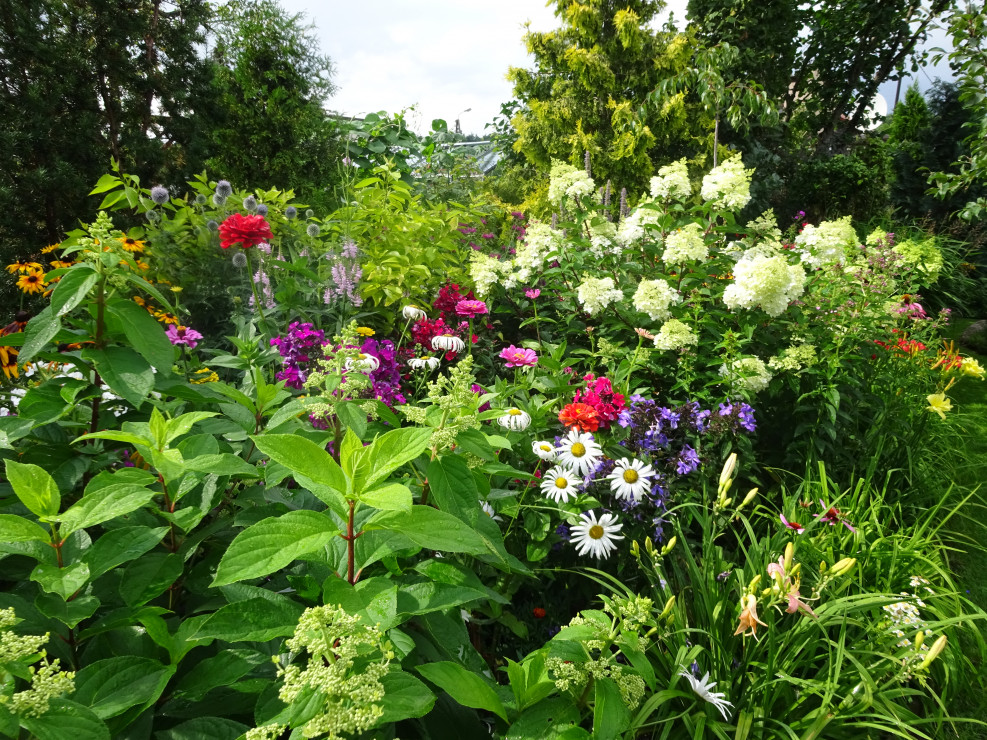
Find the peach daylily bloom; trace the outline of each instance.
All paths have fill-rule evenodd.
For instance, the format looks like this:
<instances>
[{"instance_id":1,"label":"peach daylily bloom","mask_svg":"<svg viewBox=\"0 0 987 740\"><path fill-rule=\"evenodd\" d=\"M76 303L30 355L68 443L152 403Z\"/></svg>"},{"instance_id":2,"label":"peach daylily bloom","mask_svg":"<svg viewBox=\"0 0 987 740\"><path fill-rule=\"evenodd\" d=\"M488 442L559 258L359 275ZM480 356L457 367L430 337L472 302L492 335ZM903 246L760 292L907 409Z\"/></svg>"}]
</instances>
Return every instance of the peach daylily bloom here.
<instances>
[{"instance_id":1,"label":"peach daylily bloom","mask_svg":"<svg viewBox=\"0 0 987 740\"><path fill-rule=\"evenodd\" d=\"M742 634L746 635L749 628L750 634L756 638L756 629L758 624L767 628L767 624L763 622L759 619L756 611L757 601L755 596L751 595L746 595L742 600L742 610L739 618L740 623L734 635Z\"/></svg>"}]
</instances>

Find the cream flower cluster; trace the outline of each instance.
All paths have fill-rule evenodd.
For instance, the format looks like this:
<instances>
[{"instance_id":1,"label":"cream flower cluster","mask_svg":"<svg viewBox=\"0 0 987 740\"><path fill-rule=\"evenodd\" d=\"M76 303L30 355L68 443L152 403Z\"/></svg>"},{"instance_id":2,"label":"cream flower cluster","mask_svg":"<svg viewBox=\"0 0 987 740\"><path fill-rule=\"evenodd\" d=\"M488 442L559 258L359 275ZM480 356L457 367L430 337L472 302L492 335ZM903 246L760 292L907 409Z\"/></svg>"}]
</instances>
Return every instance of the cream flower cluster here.
<instances>
[{"instance_id":1,"label":"cream flower cluster","mask_svg":"<svg viewBox=\"0 0 987 740\"><path fill-rule=\"evenodd\" d=\"M617 233L617 228L613 223L599 218L599 223L591 223L589 227L590 237L590 250L597 258L601 258L608 254L619 254L621 250L619 245L616 243Z\"/></svg>"},{"instance_id":2,"label":"cream flower cluster","mask_svg":"<svg viewBox=\"0 0 987 740\"><path fill-rule=\"evenodd\" d=\"M577 290L577 297L579 301L590 315L595 315L605 307L616 301L622 300L623 292L615 286L614 280L610 277L602 278L594 278L586 277Z\"/></svg>"},{"instance_id":3,"label":"cream flower cluster","mask_svg":"<svg viewBox=\"0 0 987 740\"><path fill-rule=\"evenodd\" d=\"M675 350L698 345L698 336L687 325L676 319L670 319L663 324L654 340L655 347L660 350Z\"/></svg>"},{"instance_id":4,"label":"cream flower cluster","mask_svg":"<svg viewBox=\"0 0 987 740\"><path fill-rule=\"evenodd\" d=\"M645 198L628 217L622 220L617 230L616 239L622 246L626 247L635 244L647 235L647 226L660 224L661 212L652 207L644 207L651 205L652 201Z\"/></svg>"},{"instance_id":5,"label":"cream flower cluster","mask_svg":"<svg viewBox=\"0 0 987 740\"><path fill-rule=\"evenodd\" d=\"M708 247L704 238L704 230L698 223L692 222L669 234L665 240L665 250L662 258L666 264L680 264L690 261L705 259L708 255Z\"/></svg>"},{"instance_id":6,"label":"cream flower cluster","mask_svg":"<svg viewBox=\"0 0 987 740\"><path fill-rule=\"evenodd\" d=\"M532 275L539 273L547 261L557 256L561 249L561 236L560 232L553 230L549 224L538 222L532 222L527 226L524 241L518 248L514 261L518 281L522 283L527 282Z\"/></svg>"},{"instance_id":7,"label":"cream flower cluster","mask_svg":"<svg viewBox=\"0 0 987 740\"><path fill-rule=\"evenodd\" d=\"M659 168L657 177L652 177L650 183L650 191L653 198L663 201L673 200L684 201L693 193L685 158L671 164Z\"/></svg>"},{"instance_id":8,"label":"cream flower cluster","mask_svg":"<svg viewBox=\"0 0 987 740\"><path fill-rule=\"evenodd\" d=\"M510 270L510 264L501 262L479 251L472 251L470 258L470 275L474 285L475 293L479 296L484 297L488 295L492 287L500 282L505 269Z\"/></svg>"},{"instance_id":9,"label":"cream flower cluster","mask_svg":"<svg viewBox=\"0 0 987 740\"><path fill-rule=\"evenodd\" d=\"M800 248L802 261L814 267L818 267L846 261L846 249L855 247L858 240L849 216L833 221L824 221L817 226L807 225L795 239L795 243Z\"/></svg>"},{"instance_id":10,"label":"cream flower cluster","mask_svg":"<svg viewBox=\"0 0 987 740\"><path fill-rule=\"evenodd\" d=\"M720 375L726 378L732 389L737 392L757 393L767 388L772 376L765 364L759 357L744 357L727 364L722 365L719 371Z\"/></svg>"},{"instance_id":11,"label":"cream flower cluster","mask_svg":"<svg viewBox=\"0 0 987 740\"><path fill-rule=\"evenodd\" d=\"M753 169L745 169L739 156L725 161L714 169L703 178L701 193L703 200L711 204L714 208L735 211L744 207L750 201L750 182L753 173Z\"/></svg>"},{"instance_id":12,"label":"cream flower cluster","mask_svg":"<svg viewBox=\"0 0 987 740\"><path fill-rule=\"evenodd\" d=\"M726 287L723 296L724 303L733 311L743 308L751 309L758 305L770 316L776 317L785 311L791 301L800 296L804 292L805 274L801 265L790 265L784 257L779 255L769 257L762 254L746 254L736 265L734 269L735 281Z\"/></svg>"},{"instance_id":13,"label":"cream flower cluster","mask_svg":"<svg viewBox=\"0 0 987 740\"><path fill-rule=\"evenodd\" d=\"M664 321L669 318L670 314L669 308L672 304L680 302L681 298L664 279L660 279L654 280L642 280L633 297L633 304L635 309L648 315L652 321Z\"/></svg>"},{"instance_id":14,"label":"cream flower cluster","mask_svg":"<svg viewBox=\"0 0 987 740\"><path fill-rule=\"evenodd\" d=\"M770 368L777 371L796 371L814 364L817 360L816 347L810 344L798 344L789 347L782 351L780 355L771 357L767 363Z\"/></svg>"},{"instance_id":15,"label":"cream flower cluster","mask_svg":"<svg viewBox=\"0 0 987 740\"><path fill-rule=\"evenodd\" d=\"M548 194L549 200L554 204L558 206L562 205L565 199L573 199L593 194L595 190L595 184L585 171L560 162L554 162L550 172L550 182Z\"/></svg>"}]
</instances>

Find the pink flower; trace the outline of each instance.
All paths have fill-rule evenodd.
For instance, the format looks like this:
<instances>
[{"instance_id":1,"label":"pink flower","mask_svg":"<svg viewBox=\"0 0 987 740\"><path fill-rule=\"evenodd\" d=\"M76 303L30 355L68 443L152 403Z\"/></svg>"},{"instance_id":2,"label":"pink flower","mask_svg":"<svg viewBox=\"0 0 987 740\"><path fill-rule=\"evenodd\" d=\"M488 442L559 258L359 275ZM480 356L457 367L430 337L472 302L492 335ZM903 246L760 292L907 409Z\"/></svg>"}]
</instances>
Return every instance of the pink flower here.
<instances>
[{"instance_id":1,"label":"pink flower","mask_svg":"<svg viewBox=\"0 0 987 740\"><path fill-rule=\"evenodd\" d=\"M488 313L488 308L484 302L479 300L461 300L456 303L455 310L458 315L470 317L470 318Z\"/></svg>"},{"instance_id":2,"label":"pink flower","mask_svg":"<svg viewBox=\"0 0 987 740\"><path fill-rule=\"evenodd\" d=\"M796 534L802 534L804 531L804 527L797 522L790 521L786 518L783 512L780 516L780 520L785 527L796 532Z\"/></svg>"},{"instance_id":3,"label":"pink flower","mask_svg":"<svg viewBox=\"0 0 987 740\"><path fill-rule=\"evenodd\" d=\"M198 340L202 339L204 335L188 327L176 325L169 325L166 333L172 344L177 346L184 345L194 349L197 346Z\"/></svg>"},{"instance_id":4,"label":"pink flower","mask_svg":"<svg viewBox=\"0 0 987 740\"><path fill-rule=\"evenodd\" d=\"M537 363L537 354L532 350L518 347L511 345L498 354L500 358L506 360L506 367L534 367Z\"/></svg>"},{"instance_id":5,"label":"pink flower","mask_svg":"<svg viewBox=\"0 0 987 740\"><path fill-rule=\"evenodd\" d=\"M525 291L525 295L530 299L534 300L540 296L540 289L535 288L533 289L529 289Z\"/></svg>"},{"instance_id":6,"label":"pink flower","mask_svg":"<svg viewBox=\"0 0 987 740\"><path fill-rule=\"evenodd\" d=\"M845 519L841 511L834 507L829 507L820 499L820 504L825 510L822 514L817 517L817 521L822 521L832 526L841 523L851 532L856 532L855 528Z\"/></svg>"}]
</instances>

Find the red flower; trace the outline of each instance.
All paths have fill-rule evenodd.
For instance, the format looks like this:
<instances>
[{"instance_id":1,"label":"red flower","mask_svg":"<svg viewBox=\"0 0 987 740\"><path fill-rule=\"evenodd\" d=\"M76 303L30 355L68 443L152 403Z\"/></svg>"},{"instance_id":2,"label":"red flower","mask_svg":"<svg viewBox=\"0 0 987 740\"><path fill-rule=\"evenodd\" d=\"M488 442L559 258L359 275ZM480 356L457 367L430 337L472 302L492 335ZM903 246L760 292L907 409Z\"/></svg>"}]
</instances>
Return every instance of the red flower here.
<instances>
[{"instance_id":1,"label":"red flower","mask_svg":"<svg viewBox=\"0 0 987 740\"><path fill-rule=\"evenodd\" d=\"M544 619L547 613L545 609L540 607L535 607L532 612L534 617L537 619Z\"/></svg>"},{"instance_id":2,"label":"red flower","mask_svg":"<svg viewBox=\"0 0 987 740\"><path fill-rule=\"evenodd\" d=\"M604 377L597 378L592 374L587 374L584 378L587 384L586 389L576 392L574 399L576 403L592 407L599 420L599 426L605 429L613 422L626 407L624 396L613 390L610 380Z\"/></svg>"},{"instance_id":3,"label":"red flower","mask_svg":"<svg viewBox=\"0 0 987 740\"><path fill-rule=\"evenodd\" d=\"M560 412L558 417L561 423L570 428L578 428L581 432L592 431L596 431L599 427L599 419L596 411L593 407L583 403L571 403L564 407Z\"/></svg>"},{"instance_id":4,"label":"red flower","mask_svg":"<svg viewBox=\"0 0 987 740\"><path fill-rule=\"evenodd\" d=\"M226 249L237 244L245 249L270 240L273 236L270 226L262 215L245 216L235 213L225 219L219 227L219 231L221 242L221 248Z\"/></svg>"}]
</instances>

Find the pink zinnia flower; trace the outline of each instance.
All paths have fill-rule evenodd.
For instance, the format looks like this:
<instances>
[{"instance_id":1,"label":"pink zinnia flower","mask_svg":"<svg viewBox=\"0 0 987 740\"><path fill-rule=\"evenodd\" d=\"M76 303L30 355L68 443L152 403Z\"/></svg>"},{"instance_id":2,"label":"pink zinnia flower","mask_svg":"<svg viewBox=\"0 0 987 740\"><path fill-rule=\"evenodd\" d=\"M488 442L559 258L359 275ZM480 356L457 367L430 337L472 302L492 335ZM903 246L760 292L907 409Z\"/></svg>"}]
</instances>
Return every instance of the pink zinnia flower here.
<instances>
[{"instance_id":1,"label":"pink zinnia flower","mask_svg":"<svg viewBox=\"0 0 987 740\"><path fill-rule=\"evenodd\" d=\"M172 344L177 346L184 345L194 349L197 346L198 340L202 339L203 335L195 330L188 327L176 325L169 325L166 333Z\"/></svg>"},{"instance_id":2,"label":"pink zinnia flower","mask_svg":"<svg viewBox=\"0 0 987 740\"><path fill-rule=\"evenodd\" d=\"M488 307L483 301L477 300L461 300L456 303L455 307L457 315L465 316L470 318L488 313Z\"/></svg>"},{"instance_id":3,"label":"pink zinnia flower","mask_svg":"<svg viewBox=\"0 0 987 740\"><path fill-rule=\"evenodd\" d=\"M534 300L540 296L540 289L535 288L533 289L529 289L525 291L525 295L530 299Z\"/></svg>"},{"instance_id":4,"label":"pink zinnia flower","mask_svg":"<svg viewBox=\"0 0 987 740\"><path fill-rule=\"evenodd\" d=\"M506 360L506 367L534 367L537 363L537 355L532 349L519 348L511 344L499 354L499 358Z\"/></svg>"}]
</instances>

